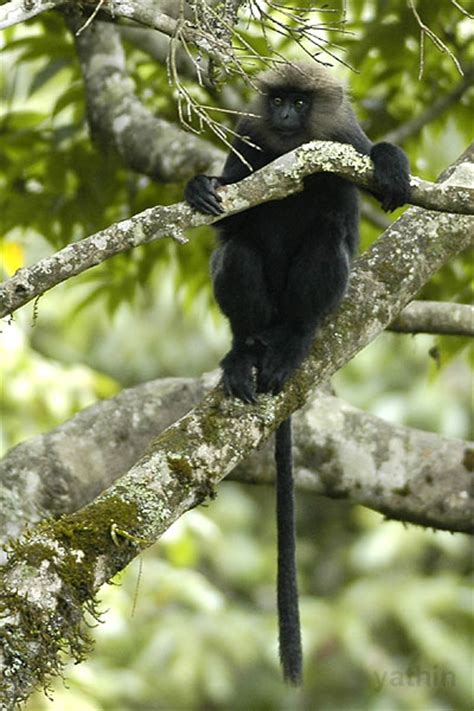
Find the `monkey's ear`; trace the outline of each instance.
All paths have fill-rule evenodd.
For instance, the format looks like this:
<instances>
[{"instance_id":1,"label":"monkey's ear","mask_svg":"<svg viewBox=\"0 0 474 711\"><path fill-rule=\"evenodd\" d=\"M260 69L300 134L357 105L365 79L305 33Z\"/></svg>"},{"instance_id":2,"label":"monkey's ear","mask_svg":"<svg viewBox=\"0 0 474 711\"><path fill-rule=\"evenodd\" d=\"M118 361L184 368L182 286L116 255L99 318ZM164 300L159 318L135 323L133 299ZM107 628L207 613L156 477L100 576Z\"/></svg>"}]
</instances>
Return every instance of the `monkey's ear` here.
<instances>
[{"instance_id":1,"label":"monkey's ear","mask_svg":"<svg viewBox=\"0 0 474 711\"><path fill-rule=\"evenodd\" d=\"M345 94L344 87L338 84L331 84L318 88L314 93L316 108L318 112L329 112L331 113L339 109L343 101Z\"/></svg>"}]
</instances>

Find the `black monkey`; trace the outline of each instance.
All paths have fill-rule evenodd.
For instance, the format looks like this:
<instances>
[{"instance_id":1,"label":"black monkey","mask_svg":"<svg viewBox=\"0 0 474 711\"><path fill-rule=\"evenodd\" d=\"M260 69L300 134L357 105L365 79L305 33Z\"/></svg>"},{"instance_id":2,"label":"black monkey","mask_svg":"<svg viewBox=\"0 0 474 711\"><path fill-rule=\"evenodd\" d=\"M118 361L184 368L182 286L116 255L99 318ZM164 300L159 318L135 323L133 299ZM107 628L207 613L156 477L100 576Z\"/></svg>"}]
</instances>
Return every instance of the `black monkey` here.
<instances>
[{"instance_id":1,"label":"black monkey","mask_svg":"<svg viewBox=\"0 0 474 711\"><path fill-rule=\"evenodd\" d=\"M221 309L230 321L233 337L231 349L221 362L224 387L228 395L253 403L258 392L277 393L307 355L316 331L325 317L337 307L346 290L351 262L358 246L358 190L353 184L330 173L318 173L305 178L303 192L276 201L268 202L222 220L217 225L220 245L212 257L211 267L215 297ZM408 162L404 153L394 145L384 142L373 144L358 124L343 88L330 71L317 64L298 62L262 74L259 78L260 94L249 109L259 117L245 117L239 122L234 146L255 171L281 155L312 139L339 141L353 145L360 152L370 156L374 164L375 194L385 210L392 210L408 201L410 191ZM291 449L291 422L289 418L277 429L275 455L277 468L278 600L280 655L285 680L298 685L302 678L302 659L296 576ZM252 171L235 153L230 152L221 177L199 175L190 180L185 189L185 197L190 206L203 213L217 215L224 213L217 187L239 181ZM260 149L253 147L239 137L246 137Z\"/></svg>"}]
</instances>

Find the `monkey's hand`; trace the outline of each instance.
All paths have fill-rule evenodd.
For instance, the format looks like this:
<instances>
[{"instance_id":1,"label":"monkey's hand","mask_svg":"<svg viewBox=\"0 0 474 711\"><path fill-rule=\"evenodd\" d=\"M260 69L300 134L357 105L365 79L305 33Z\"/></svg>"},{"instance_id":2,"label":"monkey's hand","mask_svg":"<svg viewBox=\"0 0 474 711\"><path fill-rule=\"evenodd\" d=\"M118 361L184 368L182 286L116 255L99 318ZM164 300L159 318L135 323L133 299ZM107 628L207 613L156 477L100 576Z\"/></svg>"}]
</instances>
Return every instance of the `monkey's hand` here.
<instances>
[{"instance_id":1,"label":"monkey's hand","mask_svg":"<svg viewBox=\"0 0 474 711\"><path fill-rule=\"evenodd\" d=\"M410 181L409 162L404 152L396 146L387 142L381 142L371 146L370 157L374 165L374 178L376 186L374 193L375 197L380 201L383 209L389 212L408 202L410 197Z\"/></svg>"},{"instance_id":2,"label":"monkey's hand","mask_svg":"<svg viewBox=\"0 0 474 711\"><path fill-rule=\"evenodd\" d=\"M220 178L203 175L198 175L189 180L185 187L184 196L187 203L194 209L202 213L218 216L224 212L222 205L222 199L218 193L216 188L223 184Z\"/></svg>"}]
</instances>

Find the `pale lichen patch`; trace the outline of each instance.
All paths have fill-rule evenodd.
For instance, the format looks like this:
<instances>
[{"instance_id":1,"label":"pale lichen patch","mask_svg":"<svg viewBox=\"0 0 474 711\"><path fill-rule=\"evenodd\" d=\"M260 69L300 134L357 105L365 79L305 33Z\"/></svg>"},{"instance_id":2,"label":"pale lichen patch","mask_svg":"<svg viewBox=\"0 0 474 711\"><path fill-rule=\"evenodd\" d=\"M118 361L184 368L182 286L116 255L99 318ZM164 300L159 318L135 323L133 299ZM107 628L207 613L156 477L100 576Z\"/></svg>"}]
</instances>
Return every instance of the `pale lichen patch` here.
<instances>
[{"instance_id":1,"label":"pale lichen patch","mask_svg":"<svg viewBox=\"0 0 474 711\"><path fill-rule=\"evenodd\" d=\"M9 587L18 595L28 600L28 603L43 609L55 610L57 605L57 593L60 591L62 584L60 577L54 571L49 560L43 560L40 565L39 570L31 566L19 565L12 569L9 576Z\"/></svg>"}]
</instances>

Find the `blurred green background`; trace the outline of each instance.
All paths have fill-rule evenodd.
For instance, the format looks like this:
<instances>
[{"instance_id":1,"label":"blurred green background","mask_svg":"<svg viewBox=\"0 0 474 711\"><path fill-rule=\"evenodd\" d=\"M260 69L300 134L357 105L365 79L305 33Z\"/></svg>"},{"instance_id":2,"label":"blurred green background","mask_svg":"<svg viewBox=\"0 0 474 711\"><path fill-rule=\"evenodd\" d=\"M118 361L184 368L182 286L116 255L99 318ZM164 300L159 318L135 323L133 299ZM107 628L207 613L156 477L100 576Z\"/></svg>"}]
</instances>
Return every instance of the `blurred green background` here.
<instances>
[{"instance_id":1,"label":"blurred green background","mask_svg":"<svg viewBox=\"0 0 474 711\"><path fill-rule=\"evenodd\" d=\"M465 710L472 709L472 550L468 538L389 522L369 510L314 496L298 497L298 545L306 684L303 691L289 690L280 680L276 649L274 512L272 490L224 482L215 501L187 514L146 554L101 592L103 623L91 631L97 642L89 662L67 669L67 688L57 682L51 700L38 693L26 707L29 711L145 711L159 709L272 709ZM116 257L44 295L34 307L26 307L3 325L0 337L2 450L56 425L99 398L111 396L125 386L168 375L197 375L216 367L229 342L228 328L211 300L207 262L214 242L210 229L198 229L186 247L167 239ZM69 243L152 205L177 202L182 196L183 184L162 185L127 170L113 152L91 142L86 125L83 85L72 41L59 14L49 13L3 32L3 80L0 170L1 253L4 277ZM405 0L348 2L348 34L327 33L341 48L335 52L359 72L347 72L358 116L374 140L422 113L463 81L451 57L427 40L421 79L419 28ZM466 339L383 334L333 378L337 394L357 406L389 420L457 437L470 436L470 367ZM432 181L472 141L472 88L403 142L415 174ZM418 1L420 17L472 73L472 22L453 3ZM140 96L149 108L172 121L179 120L165 69L143 51L126 43L128 62ZM439 272L424 289L421 298L468 302L472 278L472 259L463 254ZM362 225L362 248L366 248L381 231L365 219ZM296 56L293 43L274 35L275 48L287 56ZM244 36L258 48L262 35L250 22ZM205 96L207 103L220 103L217 96Z\"/></svg>"}]
</instances>

